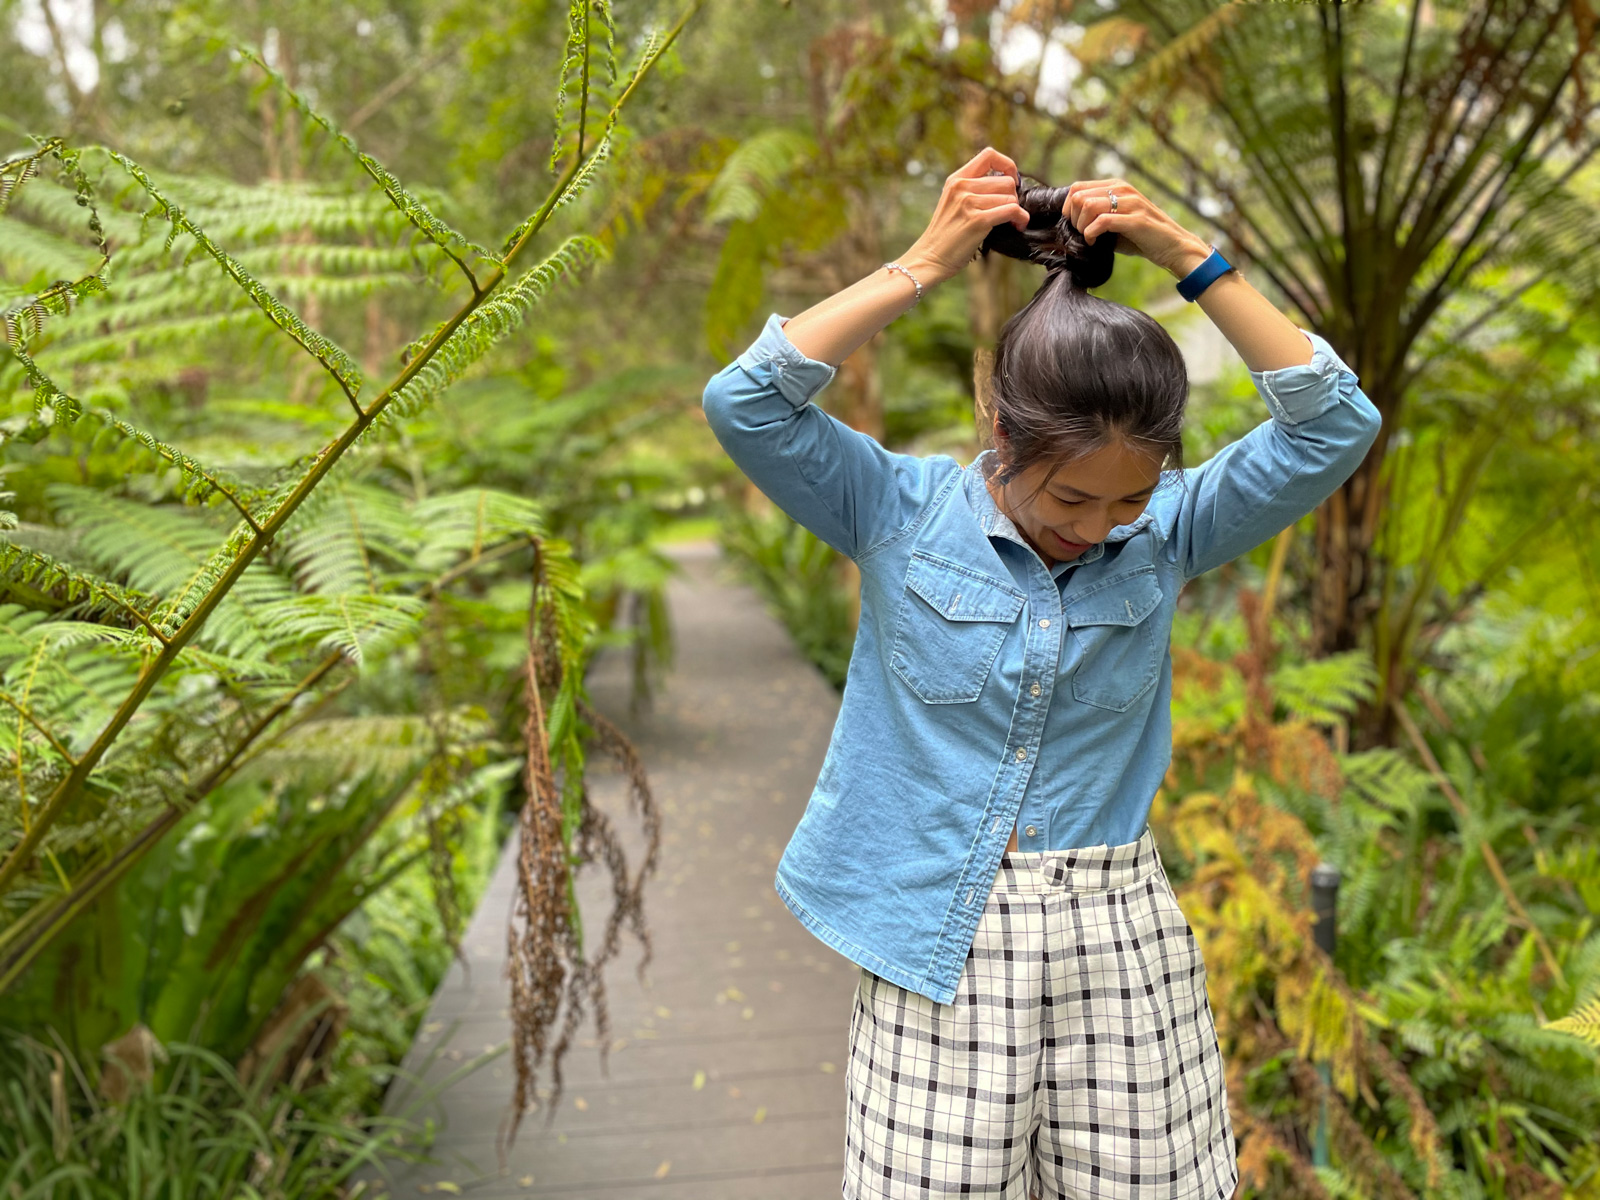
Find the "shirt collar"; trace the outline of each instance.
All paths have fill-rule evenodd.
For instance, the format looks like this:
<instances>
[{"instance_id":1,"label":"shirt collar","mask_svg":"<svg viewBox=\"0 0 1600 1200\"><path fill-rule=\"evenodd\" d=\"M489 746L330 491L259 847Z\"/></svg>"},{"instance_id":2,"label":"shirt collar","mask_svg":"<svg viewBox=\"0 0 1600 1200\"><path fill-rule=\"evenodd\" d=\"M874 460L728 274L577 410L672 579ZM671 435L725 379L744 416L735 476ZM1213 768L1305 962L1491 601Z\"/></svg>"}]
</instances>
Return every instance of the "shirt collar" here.
<instances>
[{"instance_id":1,"label":"shirt collar","mask_svg":"<svg viewBox=\"0 0 1600 1200\"><path fill-rule=\"evenodd\" d=\"M996 506L985 482L984 466L996 452L990 447L981 453L964 470L963 486L970 505L983 531L990 537L1004 537L1033 551L1010 518ZM1104 555L1107 543L1124 541L1146 527L1154 517L1148 508L1134 522L1112 528L1103 541L1092 546L1076 559L1051 563L1049 569L1053 578L1073 565L1095 561Z\"/></svg>"}]
</instances>

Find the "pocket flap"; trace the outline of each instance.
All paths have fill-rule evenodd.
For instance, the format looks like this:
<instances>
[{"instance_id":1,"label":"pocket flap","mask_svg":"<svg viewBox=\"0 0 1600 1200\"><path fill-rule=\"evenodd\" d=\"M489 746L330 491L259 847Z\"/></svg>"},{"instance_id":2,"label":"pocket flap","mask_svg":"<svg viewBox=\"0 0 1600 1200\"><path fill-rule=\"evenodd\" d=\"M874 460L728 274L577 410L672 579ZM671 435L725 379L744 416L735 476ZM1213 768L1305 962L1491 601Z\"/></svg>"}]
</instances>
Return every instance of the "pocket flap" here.
<instances>
[{"instance_id":1,"label":"pocket flap","mask_svg":"<svg viewBox=\"0 0 1600 1200\"><path fill-rule=\"evenodd\" d=\"M947 619L958 621L988 621L1011 622L1016 618L1024 603L1023 594L993 578L977 574L962 566L918 551L911 556L906 585Z\"/></svg>"},{"instance_id":2,"label":"pocket flap","mask_svg":"<svg viewBox=\"0 0 1600 1200\"><path fill-rule=\"evenodd\" d=\"M1070 626L1097 625L1136 625L1150 615L1161 603L1162 593L1153 568L1146 565L1130 573L1104 580L1090 592L1067 599L1064 603L1064 613Z\"/></svg>"}]
</instances>

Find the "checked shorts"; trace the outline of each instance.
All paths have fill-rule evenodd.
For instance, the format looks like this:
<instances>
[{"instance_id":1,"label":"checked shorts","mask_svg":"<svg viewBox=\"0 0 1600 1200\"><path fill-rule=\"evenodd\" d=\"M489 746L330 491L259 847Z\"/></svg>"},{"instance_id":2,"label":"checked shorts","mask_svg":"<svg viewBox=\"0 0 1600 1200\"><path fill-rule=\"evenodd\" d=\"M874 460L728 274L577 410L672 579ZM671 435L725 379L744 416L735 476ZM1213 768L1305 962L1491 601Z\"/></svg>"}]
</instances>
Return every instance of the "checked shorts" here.
<instances>
[{"instance_id":1,"label":"checked shorts","mask_svg":"<svg viewBox=\"0 0 1600 1200\"><path fill-rule=\"evenodd\" d=\"M1007 852L1002 858L952 1004L940 1004L860 968L850 1027L845 1171L841 1189L845 1200L894 1200L955 1195L1011 1200L1227 1200L1238 1182L1235 1146L1202 955L1160 861L1150 829L1133 843L1061 851Z\"/></svg>"}]
</instances>

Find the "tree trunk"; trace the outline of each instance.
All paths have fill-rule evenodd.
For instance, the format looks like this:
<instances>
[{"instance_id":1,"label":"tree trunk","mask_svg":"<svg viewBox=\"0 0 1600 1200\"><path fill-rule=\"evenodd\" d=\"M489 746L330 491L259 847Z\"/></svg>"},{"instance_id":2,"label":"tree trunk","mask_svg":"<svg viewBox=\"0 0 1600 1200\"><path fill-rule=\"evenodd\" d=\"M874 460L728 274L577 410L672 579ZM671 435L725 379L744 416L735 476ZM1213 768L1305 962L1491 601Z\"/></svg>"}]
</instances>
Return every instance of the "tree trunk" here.
<instances>
[{"instance_id":1,"label":"tree trunk","mask_svg":"<svg viewBox=\"0 0 1600 1200\"><path fill-rule=\"evenodd\" d=\"M1368 396L1384 415L1384 424L1374 444L1352 474L1318 509L1316 515L1316 573L1311 595L1312 649L1318 657L1358 648L1363 629L1370 627L1382 600L1374 545L1386 490L1383 468L1397 403L1386 403L1381 396ZM1386 664L1377 664L1386 677L1380 678L1374 702L1360 707L1351 721L1356 749L1390 744L1392 732L1391 691Z\"/></svg>"}]
</instances>

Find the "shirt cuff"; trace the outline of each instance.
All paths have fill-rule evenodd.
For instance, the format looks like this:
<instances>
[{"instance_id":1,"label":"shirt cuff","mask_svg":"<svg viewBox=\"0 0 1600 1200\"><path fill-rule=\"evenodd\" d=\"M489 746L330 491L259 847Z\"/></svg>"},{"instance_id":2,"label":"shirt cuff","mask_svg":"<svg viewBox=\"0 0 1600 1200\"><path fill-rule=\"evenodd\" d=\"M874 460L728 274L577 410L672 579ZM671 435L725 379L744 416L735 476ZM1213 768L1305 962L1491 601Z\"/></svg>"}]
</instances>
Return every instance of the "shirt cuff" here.
<instances>
[{"instance_id":1,"label":"shirt cuff","mask_svg":"<svg viewBox=\"0 0 1600 1200\"><path fill-rule=\"evenodd\" d=\"M1317 417L1338 403L1340 398L1340 379L1347 374L1355 382L1356 375L1324 338L1308 330L1301 329L1313 347L1311 363L1264 371L1250 371L1251 377L1276 419L1289 424L1298 424Z\"/></svg>"},{"instance_id":2,"label":"shirt cuff","mask_svg":"<svg viewBox=\"0 0 1600 1200\"><path fill-rule=\"evenodd\" d=\"M781 325L790 318L771 313L756 340L735 361L759 383L772 386L796 408L803 407L834 378L838 368L830 364L807 357L789 339Z\"/></svg>"}]
</instances>

